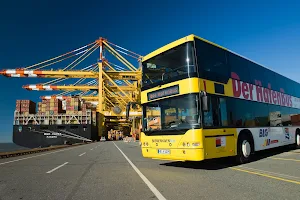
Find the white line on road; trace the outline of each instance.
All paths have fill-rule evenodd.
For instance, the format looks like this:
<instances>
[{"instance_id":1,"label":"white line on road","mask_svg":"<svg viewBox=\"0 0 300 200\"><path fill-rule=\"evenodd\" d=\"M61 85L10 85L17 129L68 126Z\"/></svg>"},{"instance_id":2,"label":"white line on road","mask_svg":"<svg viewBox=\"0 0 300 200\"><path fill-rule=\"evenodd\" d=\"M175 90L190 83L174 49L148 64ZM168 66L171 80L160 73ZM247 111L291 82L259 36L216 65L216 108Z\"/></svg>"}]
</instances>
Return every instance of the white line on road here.
<instances>
[{"instance_id":1,"label":"white line on road","mask_svg":"<svg viewBox=\"0 0 300 200\"><path fill-rule=\"evenodd\" d=\"M81 156L87 153L85 152L79 155L80 156Z\"/></svg>"},{"instance_id":2,"label":"white line on road","mask_svg":"<svg viewBox=\"0 0 300 200\"><path fill-rule=\"evenodd\" d=\"M67 162L63 163L65 164L60 165L57 167L45 173L51 174L49 173L51 173L62 167L67 164L69 163Z\"/></svg>"},{"instance_id":3,"label":"white line on road","mask_svg":"<svg viewBox=\"0 0 300 200\"><path fill-rule=\"evenodd\" d=\"M0 165L2 165L15 162L28 159L42 156L56 153L65 151L81 147L81 144L80 146L74 147L69 147L65 149L51 152L43 154L41 154L34 156L27 157L23 158L10 161L6 162L0 163Z\"/></svg>"},{"instance_id":4,"label":"white line on road","mask_svg":"<svg viewBox=\"0 0 300 200\"><path fill-rule=\"evenodd\" d=\"M166 199L155 187L140 171L131 161L123 152L114 142L113 143L116 147L121 153L132 167L140 177L145 183L158 199L159 200L166 200Z\"/></svg>"}]
</instances>

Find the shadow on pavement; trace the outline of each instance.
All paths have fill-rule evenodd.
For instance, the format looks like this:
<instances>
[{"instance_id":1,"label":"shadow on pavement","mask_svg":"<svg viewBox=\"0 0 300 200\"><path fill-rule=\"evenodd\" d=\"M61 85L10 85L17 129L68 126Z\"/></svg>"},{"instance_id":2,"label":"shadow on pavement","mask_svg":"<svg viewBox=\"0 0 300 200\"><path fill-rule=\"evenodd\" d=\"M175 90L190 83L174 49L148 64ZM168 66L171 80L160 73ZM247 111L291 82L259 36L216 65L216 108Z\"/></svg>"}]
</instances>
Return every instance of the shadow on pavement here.
<instances>
[{"instance_id":1,"label":"shadow on pavement","mask_svg":"<svg viewBox=\"0 0 300 200\"><path fill-rule=\"evenodd\" d=\"M165 166L172 167L188 168L195 169L213 170L217 170L240 165L236 162L235 157L225 157L227 158L222 158L206 160L197 162L198 161L192 161L180 162L180 161L164 163L160 164ZM252 162L254 162L273 156L286 152L290 151L292 149L289 147L280 147L269 150L266 150L258 152L253 156L253 158Z\"/></svg>"}]
</instances>

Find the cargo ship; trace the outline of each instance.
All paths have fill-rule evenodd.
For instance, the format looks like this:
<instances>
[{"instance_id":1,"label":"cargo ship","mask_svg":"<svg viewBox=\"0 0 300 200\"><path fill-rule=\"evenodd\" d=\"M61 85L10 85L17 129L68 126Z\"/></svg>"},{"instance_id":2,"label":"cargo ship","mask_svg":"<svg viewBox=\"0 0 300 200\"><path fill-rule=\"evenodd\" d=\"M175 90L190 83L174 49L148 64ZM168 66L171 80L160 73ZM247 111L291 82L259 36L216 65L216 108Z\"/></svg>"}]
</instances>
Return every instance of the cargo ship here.
<instances>
[{"instance_id":1,"label":"cargo ship","mask_svg":"<svg viewBox=\"0 0 300 200\"><path fill-rule=\"evenodd\" d=\"M95 108L90 104L83 102L78 98L71 97L64 99L44 99L37 104L30 100L16 100L16 108L14 113L13 138L13 142L18 145L28 148L49 147L49 146L87 142L99 140L97 131L96 114ZM36 104L38 108L36 112Z\"/></svg>"}]
</instances>

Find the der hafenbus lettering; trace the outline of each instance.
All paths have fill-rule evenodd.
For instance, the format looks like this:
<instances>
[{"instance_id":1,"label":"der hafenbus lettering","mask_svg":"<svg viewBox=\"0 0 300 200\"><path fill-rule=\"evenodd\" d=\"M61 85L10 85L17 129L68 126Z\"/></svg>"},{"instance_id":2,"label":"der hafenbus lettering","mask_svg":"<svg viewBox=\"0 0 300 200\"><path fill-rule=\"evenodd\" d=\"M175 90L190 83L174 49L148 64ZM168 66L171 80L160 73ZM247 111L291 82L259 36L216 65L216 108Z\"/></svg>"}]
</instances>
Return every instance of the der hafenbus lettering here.
<instances>
[{"instance_id":1,"label":"der hafenbus lettering","mask_svg":"<svg viewBox=\"0 0 300 200\"><path fill-rule=\"evenodd\" d=\"M287 145L295 147L300 147L300 84L213 43L194 35L190 35L164 46L149 54L142 59L143 73L141 99L143 114L141 140L142 155L147 158L167 160L196 161L222 157L235 156L240 163L249 162L256 151Z\"/></svg>"}]
</instances>

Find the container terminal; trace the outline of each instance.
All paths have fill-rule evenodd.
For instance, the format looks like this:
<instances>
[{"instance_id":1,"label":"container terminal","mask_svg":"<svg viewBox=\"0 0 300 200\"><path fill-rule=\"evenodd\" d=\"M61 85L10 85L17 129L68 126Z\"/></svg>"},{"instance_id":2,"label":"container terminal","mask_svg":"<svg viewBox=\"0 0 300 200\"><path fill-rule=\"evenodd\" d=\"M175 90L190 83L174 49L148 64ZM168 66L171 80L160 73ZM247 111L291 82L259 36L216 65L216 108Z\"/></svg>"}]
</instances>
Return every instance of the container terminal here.
<instances>
[{"instance_id":1,"label":"container terminal","mask_svg":"<svg viewBox=\"0 0 300 200\"><path fill-rule=\"evenodd\" d=\"M23 88L29 91L59 91L60 93L53 95L40 96L41 102L33 102L30 98L22 100L16 100L16 107L14 112L13 129L13 142L18 145L29 148L47 147L57 145L71 144L85 142L98 141L104 137L108 140L118 140L128 136L138 139L141 128L141 108L138 106L129 113L130 118L126 118L126 106L131 102L139 103L140 99L141 66L135 66L140 60L142 56L115 44L104 38L99 38L93 42L71 51L47 60L22 68L1 70L0 74L10 78L27 78L52 79L44 83L23 85ZM65 68L56 68L57 64L67 64ZM89 63L93 59L95 63Z\"/></svg>"}]
</instances>

